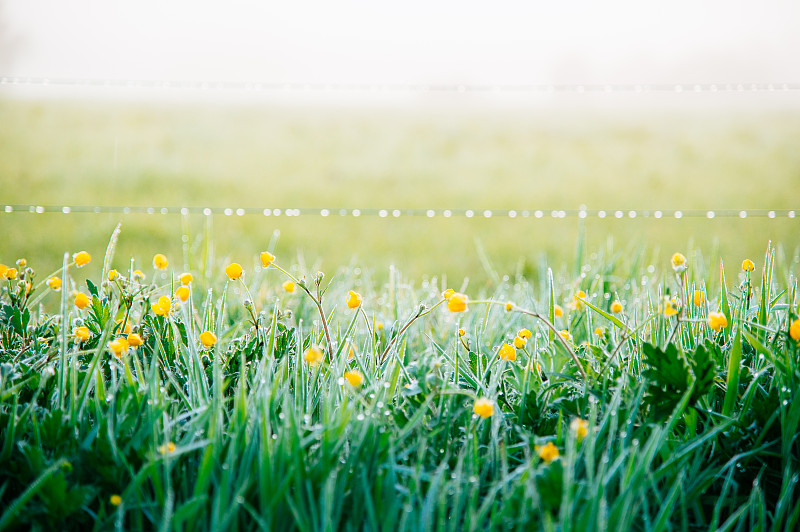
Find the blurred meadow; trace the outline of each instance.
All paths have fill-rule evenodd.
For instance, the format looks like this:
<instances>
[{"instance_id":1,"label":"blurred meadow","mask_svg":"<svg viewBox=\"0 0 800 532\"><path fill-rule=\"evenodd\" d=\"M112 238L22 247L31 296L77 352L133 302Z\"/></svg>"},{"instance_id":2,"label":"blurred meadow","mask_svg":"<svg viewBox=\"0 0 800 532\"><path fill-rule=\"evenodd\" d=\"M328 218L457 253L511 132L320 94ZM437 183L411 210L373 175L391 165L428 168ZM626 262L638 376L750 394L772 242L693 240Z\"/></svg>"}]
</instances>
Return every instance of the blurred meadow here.
<instances>
[{"instance_id":1,"label":"blurred meadow","mask_svg":"<svg viewBox=\"0 0 800 532\"><path fill-rule=\"evenodd\" d=\"M563 105L559 107L280 105L260 102L145 101L11 97L0 100L0 204L271 208L491 209L600 209L613 210L680 209L792 209L800 207L793 191L800 183L800 111L795 108L610 108ZM39 272L58 268L64 251L88 250L101 256L117 223L123 224L116 258L145 260L157 251L180 257L183 243L196 247L210 234L217 257L248 261L277 237L277 253L329 272L356 262L384 278L391 263L411 278L442 274L457 282L467 277L479 283L491 274L535 273L545 253L553 264L572 264L580 241L588 252L603 250L628 256L646 243L653 260L661 260L677 250L703 249L707 256L721 256L734 265L745 257L759 258L771 239L791 258L798 256L798 218L587 219L582 229L577 218L440 217L293 217L176 215L47 213L0 213L0 261L10 263L22 255L37 264Z\"/></svg>"}]
</instances>

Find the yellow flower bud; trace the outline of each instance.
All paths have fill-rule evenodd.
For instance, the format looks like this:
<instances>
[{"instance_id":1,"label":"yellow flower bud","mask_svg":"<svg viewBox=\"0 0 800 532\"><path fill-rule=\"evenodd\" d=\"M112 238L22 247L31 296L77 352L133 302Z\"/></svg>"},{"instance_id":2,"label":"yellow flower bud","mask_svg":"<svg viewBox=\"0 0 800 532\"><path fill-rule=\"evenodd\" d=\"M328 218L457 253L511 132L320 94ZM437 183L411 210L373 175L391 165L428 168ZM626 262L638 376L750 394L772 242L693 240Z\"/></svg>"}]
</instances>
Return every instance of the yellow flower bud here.
<instances>
[{"instance_id":1,"label":"yellow flower bud","mask_svg":"<svg viewBox=\"0 0 800 532\"><path fill-rule=\"evenodd\" d=\"M312 346L305 352L303 357L306 363L312 366L315 366L323 360L324 356L321 350L317 346Z\"/></svg>"},{"instance_id":2,"label":"yellow flower bud","mask_svg":"<svg viewBox=\"0 0 800 532\"><path fill-rule=\"evenodd\" d=\"M623 308L621 302L617 301L614 301L611 306L611 311L616 314L622 312Z\"/></svg>"},{"instance_id":3,"label":"yellow flower bud","mask_svg":"<svg viewBox=\"0 0 800 532\"><path fill-rule=\"evenodd\" d=\"M701 290L694 290L693 297L693 302L695 306L700 306L704 301L704 292Z\"/></svg>"},{"instance_id":4,"label":"yellow flower bud","mask_svg":"<svg viewBox=\"0 0 800 532\"><path fill-rule=\"evenodd\" d=\"M276 258L274 255L266 251L264 251L260 253L260 259L262 264L264 268L267 268Z\"/></svg>"},{"instance_id":5,"label":"yellow flower bud","mask_svg":"<svg viewBox=\"0 0 800 532\"><path fill-rule=\"evenodd\" d=\"M526 345L527 341L524 337L516 336L513 341L514 347L518 349L521 349Z\"/></svg>"},{"instance_id":6,"label":"yellow flower bud","mask_svg":"<svg viewBox=\"0 0 800 532\"><path fill-rule=\"evenodd\" d=\"M727 327L728 323L727 318L724 313L718 312L709 312L708 315L707 320L709 327L718 332L723 328Z\"/></svg>"},{"instance_id":7,"label":"yellow flower bud","mask_svg":"<svg viewBox=\"0 0 800 532\"><path fill-rule=\"evenodd\" d=\"M190 272L186 272L182 274L181 274L179 278L180 282L184 285L186 285L190 284L193 280L193 276Z\"/></svg>"},{"instance_id":8,"label":"yellow flower bud","mask_svg":"<svg viewBox=\"0 0 800 532\"><path fill-rule=\"evenodd\" d=\"M475 401L473 408L473 412L477 415L484 419L485 419L493 415L494 411L494 406L492 401L486 398L480 398Z\"/></svg>"},{"instance_id":9,"label":"yellow flower bud","mask_svg":"<svg viewBox=\"0 0 800 532\"><path fill-rule=\"evenodd\" d=\"M217 338L215 334L210 331L204 331L200 336L200 340L204 347L208 348L216 344Z\"/></svg>"},{"instance_id":10,"label":"yellow flower bud","mask_svg":"<svg viewBox=\"0 0 800 532\"><path fill-rule=\"evenodd\" d=\"M60 291L62 282L60 278L56 277L51 277L47 280L47 284L52 290L56 291Z\"/></svg>"},{"instance_id":11,"label":"yellow flower bud","mask_svg":"<svg viewBox=\"0 0 800 532\"><path fill-rule=\"evenodd\" d=\"M153 263L154 267L161 270L165 270L168 266L168 261L165 255L161 254L156 254L153 259Z\"/></svg>"},{"instance_id":12,"label":"yellow flower bud","mask_svg":"<svg viewBox=\"0 0 800 532\"><path fill-rule=\"evenodd\" d=\"M535 446L535 450L541 459L548 463L551 462L559 457L559 453L558 449L552 442L548 442L545 446Z\"/></svg>"},{"instance_id":13,"label":"yellow flower bud","mask_svg":"<svg viewBox=\"0 0 800 532\"><path fill-rule=\"evenodd\" d=\"M360 386L363 382L364 379L362 374L356 370L352 370L344 373L344 377L348 382L351 386L356 387Z\"/></svg>"},{"instance_id":14,"label":"yellow flower bud","mask_svg":"<svg viewBox=\"0 0 800 532\"><path fill-rule=\"evenodd\" d=\"M355 309L362 304L362 296L356 292L350 290L348 293L347 306L351 309Z\"/></svg>"},{"instance_id":15,"label":"yellow flower bud","mask_svg":"<svg viewBox=\"0 0 800 532\"><path fill-rule=\"evenodd\" d=\"M176 289L175 296L185 303L187 301L191 292L187 286L183 285Z\"/></svg>"},{"instance_id":16,"label":"yellow flower bud","mask_svg":"<svg viewBox=\"0 0 800 532\"><path fill-rule=\"evenodd\" d=\"M447 307L450 312L456 313L465 311L467 306L467 296L463 294L454 292L447 300Z\"/></svg>"},{"instance_id":17,"label":"yellow flower bud","mask_svg":"<svg viewBox=\"0 0 800 532\"><path fill-rule=\"evenodd\" d=\"M503 360L514 361L516 360L516 349L511 345L507 343L503 343L498 352L499 358Z\"/></svg>"},{"instance_id":18,"label":"yellow flower bud","mask_svg":"<svg viewBox=\"0 0 800 532\"><path fill-rule=\"evenodd\" d=\"M81 251L73 255L73 260L78 267L83 267L91 261L91 255L85 251Z\"/></svg>"},{"instance_id":19,"label":"yellow flower bud","mask_svg":"<svg viewBox=\"0 0 800 532\"><path fill-rule=\"evenodd\" d=\"M282 285L282 287L285 291L289 293L293 293L295 291L296 287L295 283L287 280Z\"/></svg>"},{"instance_id":20,"label":"yellow flower bud","mask_svg":"<svg viewBox=\"0 0 800 532\"><path fill-rule=\"evenodd\" d=\"M225 269L225 273L230 279L235 281L243 275L243 270L241 266L237 263L230 263Z\"/></svg>"},{"instance_id":21,"label":"yellow flower bud","mask_svg":"<svg viewBox=\"0 0 800 532\"><path fill-rule=\"evenodd\" d=\"M87 295L79 291L75 296L74 305L80 309L84 309L89 305L91 300Z\"/></svg>"},{"instance_id":22,"label":"yellow flower bud","mask_svg":"<svg viewBox=\"0 0 800 532\"><path fill-rule=\"evenodd\" d=\"M753 261L749 259L745 259L742 263L742 270L746 272L750 272L754 271L755 267L755 265Z\"/></svg>"}]
</instances>

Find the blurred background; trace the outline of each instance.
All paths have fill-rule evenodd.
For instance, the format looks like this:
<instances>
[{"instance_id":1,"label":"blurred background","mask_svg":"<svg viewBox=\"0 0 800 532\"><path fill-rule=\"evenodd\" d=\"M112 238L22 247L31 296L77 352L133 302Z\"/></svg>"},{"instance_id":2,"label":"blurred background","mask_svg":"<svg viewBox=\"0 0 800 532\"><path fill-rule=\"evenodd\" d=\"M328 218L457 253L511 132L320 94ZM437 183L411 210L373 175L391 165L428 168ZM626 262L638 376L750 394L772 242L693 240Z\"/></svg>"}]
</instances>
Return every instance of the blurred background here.
<instances>
[{"instance_id":1,"label":"blurred background","mask_svg":"<svg viewBox=\"0 0 800 532\"><path fill-rule=\"evenodd\" d=\"M626 256L647 244L651 261L666 260L673 251L699 249L734 266L747 256L759 263L769 240L781 245L788 259L798 262L800 225L800 61L799 3L788 1L673 2L656 5L636 1L562 3L449 1L390 4L361 1L309 2L0 1L0 204L232 208L421 209L528 210L531 216L428 217L215 215L0 212L0 263L26 256L42 274L59 266L63 252L85 249L101 257L115 225L122 222L117 259L121 265L132 255L146 264L156 251L180 258L184 242L191 246L211 233L217 257L247 262L275 241L279 256L330 272L354 263L384 275L391 263L412 279L434 275L481 280L492 274L536 273L544 253L554 264L573 262L579 242L590 252L607 248ZM769 217L642 217L656 210L776 210L784 214ZM582 208L609 211L606 218L551 217L551 211Z\"/></svg>"}]
</instances>

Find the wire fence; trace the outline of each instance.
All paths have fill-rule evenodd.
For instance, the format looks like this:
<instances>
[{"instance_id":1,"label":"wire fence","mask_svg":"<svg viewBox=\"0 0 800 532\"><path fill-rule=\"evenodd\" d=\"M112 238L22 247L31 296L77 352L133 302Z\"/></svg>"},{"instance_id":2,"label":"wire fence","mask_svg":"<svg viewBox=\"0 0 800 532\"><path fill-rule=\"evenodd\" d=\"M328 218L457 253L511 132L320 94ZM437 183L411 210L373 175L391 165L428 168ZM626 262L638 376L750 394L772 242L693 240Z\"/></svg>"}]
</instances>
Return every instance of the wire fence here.
<instances>
[{"instance_id":1,"label":"wire fence","mask_svg":"<svg viewBox=\"0 0 800 532\"><path fill-rule=\"evenodd\" d=\"M2 207L2 213L60 214L85 213L107 214L190 215L201 215L287 217L312 216L323 217L367 217L390 218L411 217L442 218L552 218L556 219L569 218L629 219L638 218L667 219L698 218L712 219L717 218L735 218L800 219L800 209L786 210L751 209L747 210L725 209L711 210L691 209L651 210L591 209L587 208L569 209L436 209L322 208L251 207L247 208L205 207L91 205L49 205L7 204Z\"/></svg>"}]
</instances>

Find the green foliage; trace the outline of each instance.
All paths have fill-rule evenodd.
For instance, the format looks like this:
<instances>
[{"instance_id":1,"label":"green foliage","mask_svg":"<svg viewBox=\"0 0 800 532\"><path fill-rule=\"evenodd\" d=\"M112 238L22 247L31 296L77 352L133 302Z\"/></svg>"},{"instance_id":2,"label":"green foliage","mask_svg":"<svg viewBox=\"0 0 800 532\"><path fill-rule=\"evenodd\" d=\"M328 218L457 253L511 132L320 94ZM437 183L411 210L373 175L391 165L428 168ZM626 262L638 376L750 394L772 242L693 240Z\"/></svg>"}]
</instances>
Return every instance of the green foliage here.
<instances>
[{"instance_id":1,"label":"green foliage","mask_svg":"<svg viewBox=\"0 0 800 532\"><path fill-rule=\"evenodd\" d=\"M796 272L797 263L770 263L772 280L753 292L748 280L702 305L680 302L678 315L664 317L652 303L666 294L683 294L687 276L651 275L643 286L641 271L625 271L601 253L582 269L603 272L593 281L549 272L538 286L521 276L499 282L488 297L472 292L467 313L449 313L438 278L426 279L418 288L395 272L387 285L376 285L369 273L343 269L330 284L301 265L248 268L244 280L220 282L221 275L195 275L191 297L164 316L154 314L149 303L173 292L180 272L155 272L147 284L125 271L116 283L86 284L93 301L85 310L75 309L70 299L36 284L28 295L7 282L0 299L0 530L162 529L167 530L597 530L796 529L799 523L800 428L800 345L787 334L798 304L791 280L779 287L775 271ZM498 358L499 345L512 342L522 328L532 333L512 361ZM706 324L707 310L728 307L731 327L716 332ZM139 335L143 344L116 357L108 347L108 341ZM493 413L483 419L473 410L479 397L491 401ZM345 304L349 289L362 293L363 305L351 310ZM304 354L315 345L323 352L322 362L309 363ZM578 286L586 292L586 305L570 309ZM82 341L72 333L75 326L88 326L91 338ZM199 339L206 330L215 333L217 342L207 347ZM280 287L287 276L300 288L290 295ZM611 313L612 300L624 301L624 312ZM364 377L352 385L344 374ZM120 318L133 326L126 334ZM222 273L224 264L207 266Z\"/></svg>"}]
</instances>

